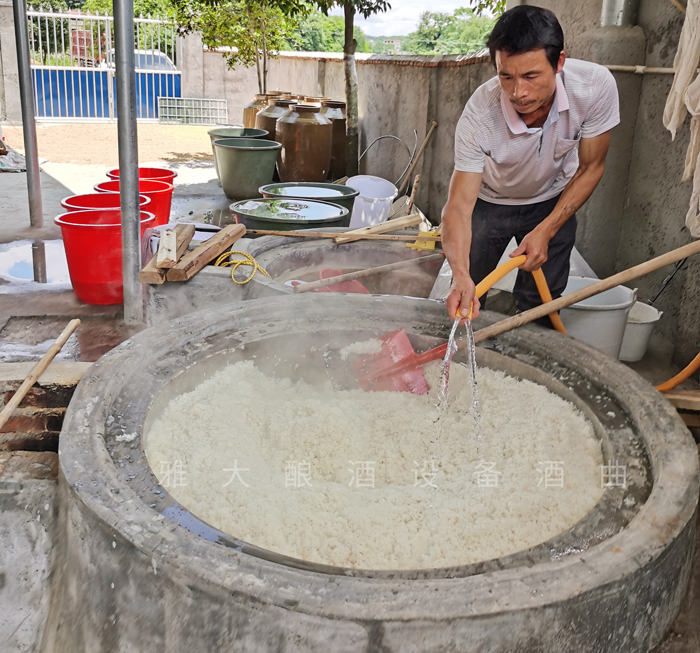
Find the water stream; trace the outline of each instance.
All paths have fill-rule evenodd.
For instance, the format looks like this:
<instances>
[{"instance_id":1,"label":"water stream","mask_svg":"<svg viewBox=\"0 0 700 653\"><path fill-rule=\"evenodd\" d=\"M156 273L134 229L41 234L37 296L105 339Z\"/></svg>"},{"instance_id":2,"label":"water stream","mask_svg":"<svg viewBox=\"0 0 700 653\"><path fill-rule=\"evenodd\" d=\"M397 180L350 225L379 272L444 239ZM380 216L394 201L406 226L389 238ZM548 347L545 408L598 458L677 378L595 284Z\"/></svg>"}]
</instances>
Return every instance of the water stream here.
<instances>
[{"instance_id":1,"label":"water stream","mask_svg":"<svg viewBox=\"0 0 700 653\"><path fill-rule=\"evenodd\" d=\"M449 378L452 359L458 348L456 341L456 335L459 325L459 319L455 319L448 341L447 350L443 360L439 378L436 409L438 414L437 421L437 431L435 451L435 460L439 461L439 449L444 427L444 419L447 413L449 397ZM475 425L474 433L477 441L477 456L481 460L481 441L482 437L481 420L481 414L476 377L476 349L471 319L466 321L465 327L468 350L468 362L472 403L471 412Z\"/></svg>"}]
</instances>

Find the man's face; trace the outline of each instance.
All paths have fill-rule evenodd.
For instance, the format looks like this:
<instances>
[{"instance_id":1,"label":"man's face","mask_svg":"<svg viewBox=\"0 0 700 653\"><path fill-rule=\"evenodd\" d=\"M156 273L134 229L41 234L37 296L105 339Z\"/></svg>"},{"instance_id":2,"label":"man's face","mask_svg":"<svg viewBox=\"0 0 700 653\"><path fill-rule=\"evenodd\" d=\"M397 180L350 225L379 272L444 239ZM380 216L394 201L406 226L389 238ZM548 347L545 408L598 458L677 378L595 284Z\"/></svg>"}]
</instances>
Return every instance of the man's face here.
<instances>
[{"instance_id":1,"label":"man's face","mask_svg":"<svg viewBox=\"0 0 700 653\"><path fill-rule=\"evenodd\" d=\"M556 72L548 61L544 48L511 55L504 51L497 50L495 54L496 66L501 87L518 113L523 114L531 114L546 105L553 95L556 89L556 74L562 70L565 58L565 52L561 52Z\"/></svg>"}]
</instances>

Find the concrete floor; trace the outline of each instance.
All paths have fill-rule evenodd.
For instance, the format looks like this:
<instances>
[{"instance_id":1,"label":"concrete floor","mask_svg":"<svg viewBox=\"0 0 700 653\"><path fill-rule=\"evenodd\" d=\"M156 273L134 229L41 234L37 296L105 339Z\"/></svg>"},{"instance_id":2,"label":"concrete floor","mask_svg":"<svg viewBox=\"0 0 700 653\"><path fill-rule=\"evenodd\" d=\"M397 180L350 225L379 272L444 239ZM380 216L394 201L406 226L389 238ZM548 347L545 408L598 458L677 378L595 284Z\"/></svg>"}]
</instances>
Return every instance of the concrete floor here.
<instances>
[{"instance_id":1,"label":"concrete floor","mask_svg":"<svg viewBox=\"0 0 700 653\"><path fill-rule=\"evenodd\" d=\"M3 283L0 279L0 363L21 360L34 360L40 357L70 317L79 316L84 320L80 335L74 335L61 356L65 360L93 361L134 332L123 325L119 306L102 307L90 306L79 303L69 287L37 288L37 284ZM60 230L53 223L53 217L61 213L60 200L69 195L91 191L94 184L104 180L107 166L49 162L42 166L42 188L44 196L44 228L30 230L27 206L26 174L0 174L0 199L3 209L0 213L0 244L21 240L52 240L60 238ZM221 215L229 204L219 187L212 163L202 161L170 163L166 166L178 170L173 205L173 219L180 221L204 221L212 210ZM690 587L683 610L662 645L657 649L658 653L700 653L700 538L698 538ZM669 377L676 371L670 364L670 344L654 338L648 357L631 367L654 384ZM13 529L3 529L3 524L21 524L20 532L36 517L38 503L27 507L27 515L0 511L0 541ZM16 619L0 618L0 642L10 629L19 628L18 633L24 633ZM0 643L0 651L36 651L31 637L26 637L21 644L6 650ZM2 600L0 608L8 609L14 601ZM42 480L41 493L52 492L44 486L49 481ZM37 549L37 555L45 556L45 549ZM8 599L8 593L0 593L0 598ZM42 494L40 503L49 500ZM692 382L687 387L699 387ZM163 167L163 161L154 163Z\"/></svg>"}]
</instances>

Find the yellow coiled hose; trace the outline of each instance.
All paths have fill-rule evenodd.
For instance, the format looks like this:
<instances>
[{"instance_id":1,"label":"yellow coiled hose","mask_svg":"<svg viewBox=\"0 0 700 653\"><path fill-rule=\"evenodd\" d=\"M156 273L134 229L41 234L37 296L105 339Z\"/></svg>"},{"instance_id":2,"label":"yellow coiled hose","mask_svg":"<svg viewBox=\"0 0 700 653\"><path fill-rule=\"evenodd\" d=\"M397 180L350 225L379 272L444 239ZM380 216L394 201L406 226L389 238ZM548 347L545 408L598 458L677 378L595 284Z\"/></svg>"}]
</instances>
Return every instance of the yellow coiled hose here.
<instances>
[{"instance_id":1,"label":"yellow coiled hose","mask_svg":"<svg viewBox=\"0 0 700 653\"><path fill-rule=\"evenodd\" d=\"M480 298L496 283L511 271L524 263L527 257L522 255L509 260L497 268L481 281L476 287L476 296ZM655 388L661 392L666 392L674 388L694 374L700 367L700 352L683 371ZM541 298L544 304L553 300L542 270L538 269L532 272L535 281ZM558 313L554 312L549 314L554 329L566 335L566 330Z\"/></svg>"},{"instance_id":2,"label":"yellow coiled hose","mask_svg":"<svg viewBox=\"0 0 700 653\"><path fill-rule=\"evenodd\" d=\"M524 263L528 258L524 255L520 255L509 260L497 268L483 279L480 283L476 285L475 293L478 298L482 297L489 289L510 272ZM544 304L553 300L544 275L541 269L537 269L532 272L537 288ZM554 312L549 314L550 319L555 330L565 334L567 333L558 313Z\"/></svg>"}]
</instances>

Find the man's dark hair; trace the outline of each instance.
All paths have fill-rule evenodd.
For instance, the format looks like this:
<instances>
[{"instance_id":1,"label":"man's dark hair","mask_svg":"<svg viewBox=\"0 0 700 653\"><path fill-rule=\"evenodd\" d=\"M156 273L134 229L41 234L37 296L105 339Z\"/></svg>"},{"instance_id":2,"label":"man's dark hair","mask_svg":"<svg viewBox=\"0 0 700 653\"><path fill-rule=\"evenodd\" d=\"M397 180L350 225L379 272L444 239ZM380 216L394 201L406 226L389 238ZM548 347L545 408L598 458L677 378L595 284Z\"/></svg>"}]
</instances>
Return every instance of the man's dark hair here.
<instances>
[{"instance_id":1,"label":"man's dark hair","mask_svg":"<svg viewBox=\"0 0 700 653\"><path fill-rule=\"evenodd\" d=\"M510 55L522 53L538 49L544 48L548 60L556 72L560 54L564 47L564 38L563 31L554 13L549 10L535 6L519 5L503 13L496 23L487 43L492 63L495 65L495 54L497 50L505 51Z\"/></svg>"}]
</instances>

